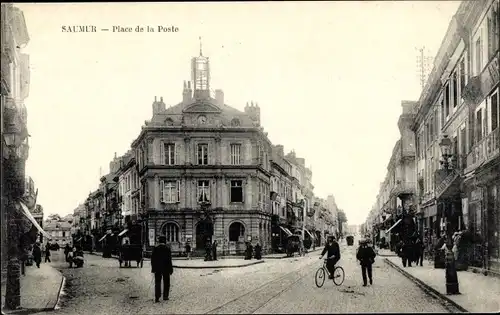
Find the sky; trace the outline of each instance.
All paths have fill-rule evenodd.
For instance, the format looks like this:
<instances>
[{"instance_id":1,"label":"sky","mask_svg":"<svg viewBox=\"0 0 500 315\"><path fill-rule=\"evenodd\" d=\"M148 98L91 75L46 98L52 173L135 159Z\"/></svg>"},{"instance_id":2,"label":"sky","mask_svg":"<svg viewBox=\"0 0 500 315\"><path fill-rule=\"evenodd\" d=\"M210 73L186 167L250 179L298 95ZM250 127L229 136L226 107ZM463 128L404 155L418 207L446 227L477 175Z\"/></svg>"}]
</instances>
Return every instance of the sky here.
<instances>
[{"instance_id":1,"label":"sky","mask_svg":"<svg viewBox=\"0 0 500 315\"><path fill-rule=\"evenodd\" d=\"M421 89L417 69L417 48L424 46L432 56L436 54L452 17L459 5L459 1L348 2L149 3L74 3L16 4L24 13L31 40L23 50L30 55L31 71L30 94L25 103L28 110L28 126L31 136L27 175L32 177L39 191L38 200L46 214L70 214L98 185L100 168L105 176L115 152L120 156L127 151L146 120L151 119L154 96L162 96L168 107L182 101L183 80L190 80L190 58L199 54L199 36L203 37L203 55L210 57L211 89L223 89L227 104L242 111L248 101L258 102L261 109L261 121L273 144L283 144L286 152L293 149L312 169L315 195L323 198L332 193L339 207L345 210L349 224L363 223L374 203L395 143L399 137L397 122L403 100L417 100ZM69 33L60 31L63 25L96 25L97 33ZM114 27L153 27L156 32L101 32L101 28ZM178 26L177 33L158 32L158 26Z\"/></svg>"}]
</instances>

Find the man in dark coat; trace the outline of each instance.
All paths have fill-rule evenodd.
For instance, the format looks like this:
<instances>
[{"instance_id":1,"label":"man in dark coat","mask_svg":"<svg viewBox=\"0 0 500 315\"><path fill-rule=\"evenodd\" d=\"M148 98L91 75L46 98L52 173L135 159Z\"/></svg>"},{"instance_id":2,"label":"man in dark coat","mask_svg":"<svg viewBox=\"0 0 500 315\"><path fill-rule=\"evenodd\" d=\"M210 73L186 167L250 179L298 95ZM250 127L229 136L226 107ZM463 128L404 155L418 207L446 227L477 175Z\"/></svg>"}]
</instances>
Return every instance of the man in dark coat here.
<instances>
[{"instance_id":1,"label":"man in dark coat","mask_svg":"<svg viewBox=\"0 0 500 315\"><path fill-rule=\"evenodd\" d=\"M72 251L72 249L69 244L66 244L64 248L64 252L66 261L68 261L68 256Z\"/></svg>"},{"instance_id":2,"label":"man in dark coat","mask_svg":"<svg viewBox=\"0 0 500 315\"><path fill-rule=\"evenodd\" d=\"M169 300L170 281L170 277L173 273L173 269L171 249L166 244L166 237L162 236L159 239L159 244L153 249L151 258L151 262L152 272L155 276L155 302L159 302L159 299L162 294L161 284L163 278L163 300Z\"/></svg>"},{"instance_id":3,"label":"man in dark coat","mask_svg":"<svg viewBox=\"0 0 500 315\"><path fill-rule=\"evenodd\" d=\"M252 259L253 247L250 242L247 242L246 249L246 254L244 259L246 260L250 260Z\"/></svg>"},{"instance_id":4,"label":"man in dark coat","mask_svg":"<svg viewBox=\"0 0 500 315\"><path fill-rule=\"evenodd\" d=\"M40 246L40 245L38 242L34 244L32 252L33 258L33 259L35 262L37 267L40 268L40 264L42 259L42 252Z\"/></svg>"},{"instance_id":5,"label":"man in dark coat","mask_svg":"<svg viewBox=\"0 0 500 315\"><path fill-rule=\"evenodd\" d=\"M212 245L212 257L215 262L217 259L217 247L218 245L217 240L214 240L213 244Z\"/></svg>"},{"instance_id":6,"label":"man in dark coat","mask_svg":"<svg viewBox=\"0 0 500 315\"><path fill-rule=\"evenodd\" d=\"M254 249L255 253L254 255L255 259L260 260L262 257L261 252L262 254L262 249L260 243L257 243Z\"/></svg>"},{"instance_id":7,"label":"man in dark coat","mask_svg":"<svg viewBox=\"0 0 500 315\"><path fill-rule=\"evenodd\" d=\"M335 264L339 261L341 257L339 245L336 240L334 236L330 236L328 239L328 242L322 252L319 258L322 259L324 254L327 253L327 266L326 266L330 274L328 278L333 279L334 272L335 268Z\"/></svg>"},{"instance_id":8,"label":"man in dark coat","mask_svg":"<svg viewBox=\"0 0 500 315\"><path fill-rule=\"evenodd\" d=\"M45 253L45 263L50 262L51 262L50 258L51 254L50 251L50 247L48 243L47 244L44 251Z\"/></svg>"},{"instance_id":9,"label":"man in dark coat","mask_svg":"<svg viewBox=\"0 0 500 315\"><path fill-rule=\"evenodd\" d=\"M372 265L374 262L376 255L372 247L368 246L367 242L366 240L362 240L358 249L356 257L358 261L359 259L362 270L363 286L367 286L367 274L371 286L373 284L372 275Z\"/></svg>"}]
</instances>

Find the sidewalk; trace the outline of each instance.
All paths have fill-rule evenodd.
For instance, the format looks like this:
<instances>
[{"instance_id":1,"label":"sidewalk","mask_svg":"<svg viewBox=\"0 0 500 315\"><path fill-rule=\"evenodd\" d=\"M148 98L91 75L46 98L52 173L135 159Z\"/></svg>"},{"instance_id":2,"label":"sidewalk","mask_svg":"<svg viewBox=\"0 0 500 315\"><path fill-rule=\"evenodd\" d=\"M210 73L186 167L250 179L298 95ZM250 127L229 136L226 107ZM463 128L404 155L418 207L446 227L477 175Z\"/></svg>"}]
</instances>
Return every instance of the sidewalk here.
<instances>
[{"instance_id":1,"label":"sidewalk","mask_svg":"<svg viewBox=\"0 0 500 315\"><path fill-rule=\"evenodd\" d=\"M51 266L50 264L42 263L39 270L35 265L26 267L25 276L21 276L21 309L15 310L8 310L4 309L6 286L2 284L2 313L9 314L28 313L54 310L58 301L64 282L64 278L61 273Z\"/></svg>"},{"instance_id":2,"label":"sidewalk","mask_svg":"<svg viewBox=\"0 0 500 315\"><path fill-rule=\"evenodd\" d=\"M441 298L460 307L468 312L481 313L500 312L500 279L467 271L457 271L459 283L460 295L446 295L446 290L445 269L435 269L430 261L424 260L422 267L409 267L403 268L401 261L398 257L386 257L385 259L391 266L400 270L406 275L405 272L411 277L415 278L426 286L430 287L431 291L438 294Z\"/></svg>"}]
</instances>

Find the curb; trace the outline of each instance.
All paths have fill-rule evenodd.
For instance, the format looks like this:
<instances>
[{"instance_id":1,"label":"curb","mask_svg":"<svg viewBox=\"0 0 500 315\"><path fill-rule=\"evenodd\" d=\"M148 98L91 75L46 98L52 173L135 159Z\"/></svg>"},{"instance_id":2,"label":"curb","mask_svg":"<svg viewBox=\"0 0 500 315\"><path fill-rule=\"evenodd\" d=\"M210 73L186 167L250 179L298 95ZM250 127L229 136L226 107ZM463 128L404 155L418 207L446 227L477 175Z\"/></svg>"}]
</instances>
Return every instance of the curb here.
<instances>
[{"instance_id":1,"label":"curb","mask_svg":"<svg viewBox=\"0 0 500 315\"><path fill-rule=\"evenodd\" d=\"M417 278L405 271L401 268L386 258L384 258L384 262L402 274L413 282L427 294L439 300L446 309L452 313L460 312L464 313L468 313L470 312L446 296Z\"/></svg>"},{"instance_id":2,"label":"curb","mask_svg":"<svg viewBox=\"0 0 500 315\"><path fill-rule=\"evenodd\" d=\"M217 266L173 266L174 268L183 269L221 269L236 268L240 268L254 265L266 262L263 260L259 260L261 261L257 261L247 264L233 265L229 266L230 265Z\"/></svg>"},{"instance_id":3,"label":"curb","mask_svg":"<svg viewBox=\"0 0 500 315\"><path fill-rule=\"evenodd\" d=\"M66 279L63 275L61 281L59 288L56 300L53 306L49 307L46 307L47 310L51 311L56 309L59 303L61 297L62 291L65 285ZM49 305L50 302L46 304Z\"/></svg>"},{"instance_id":4,"label":"curb","mask_svg":"<svg viewBox=\"0 0 500 315\"><path fill-rule=\"evenodd\" d=\"M13 310L2 309L1 312L2 315L6 314L11 315L26 315L43 312L48 312L53 311L56 309L57 305L59 302L60 298L65 282L66 278L62 275L62 273L55 268L51 266L51 268L52 268L58 272L61 276L61 280L55 301L51 300L47 302L45 307L39 308L26 308L20 307L19 309Z\"/></svg>"}]
</instances>

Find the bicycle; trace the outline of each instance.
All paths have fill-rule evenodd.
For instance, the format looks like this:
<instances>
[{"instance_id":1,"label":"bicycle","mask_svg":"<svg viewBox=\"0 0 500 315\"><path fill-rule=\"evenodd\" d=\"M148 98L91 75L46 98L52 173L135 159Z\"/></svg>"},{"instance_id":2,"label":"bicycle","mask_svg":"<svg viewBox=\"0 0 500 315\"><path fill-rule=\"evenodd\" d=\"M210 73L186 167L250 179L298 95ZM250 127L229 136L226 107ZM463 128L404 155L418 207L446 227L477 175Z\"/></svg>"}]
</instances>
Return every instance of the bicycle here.
<instances>
[{"instance_id":1,"label":"bicycle","mask_svg":"<svg viewBox=\"0 0 500 315\"><path fill-rule=\"evenodd\" d=\"M315 277L315 281L316 285L318 288L322 287L325 281L325 277L326 275L330 276L330 274L326 266L327 262L328 259L324 259L323 266L320 267L317 271ZM339 286L343 283L345 278L345 274L344 269L340 266L335 266L333 278L333 281L335 285Z\"/></svg>"}]
</instances>

